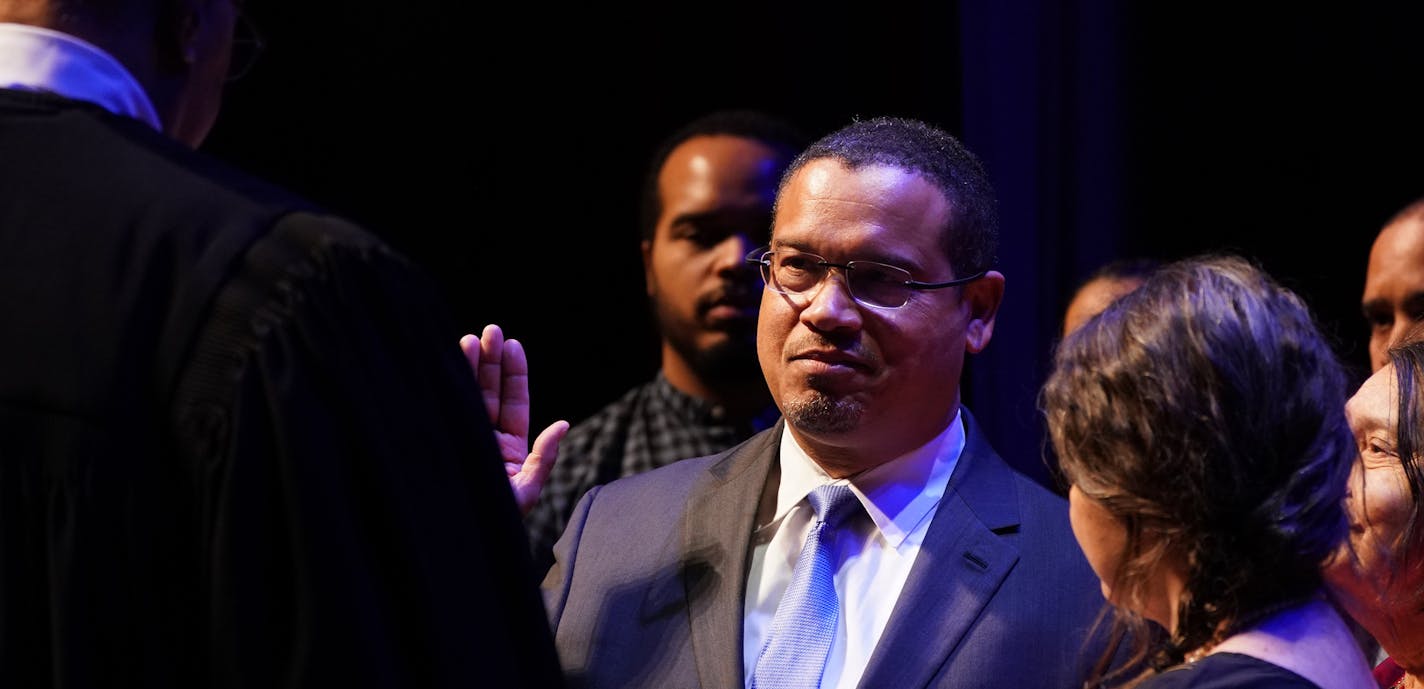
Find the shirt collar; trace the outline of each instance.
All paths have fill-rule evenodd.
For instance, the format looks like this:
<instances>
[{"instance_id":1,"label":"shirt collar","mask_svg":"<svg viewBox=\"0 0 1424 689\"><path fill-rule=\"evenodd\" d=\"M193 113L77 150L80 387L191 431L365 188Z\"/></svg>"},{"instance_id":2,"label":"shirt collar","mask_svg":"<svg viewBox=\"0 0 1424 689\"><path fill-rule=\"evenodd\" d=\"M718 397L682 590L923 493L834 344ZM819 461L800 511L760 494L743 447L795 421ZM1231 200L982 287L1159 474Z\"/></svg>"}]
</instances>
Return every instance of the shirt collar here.
<instances>
[{"instance_id":1,"label":"shirt collar","mask_svg":"<svg viewBox=\"0 0 1424 689\"><path fill-rule=\"evenodd\" d=\"M781 520L815 488L826 483L843 483L849 486L886 540L893 547L898 548L923 521L930 517L946 489L950 477L967 440L960 415L956 413L952 422L938 435L922 446L875 468L848 479L832 479L798 444L789 429L783 429L780 445L781 477L773 523Z\"/></svg>"},{"instance_id":2,"label":"shirt collar","mask_svg":"<svg viewBox=\"0 0 1424 689\"><path fill-rule=\"evenodd\" d=\"M46 28L20 24L0 22L0 88L50 92L64 97L93 103L113 113L139 120L161 132L162 126L152 102L132 74L114 58L99 47L73 36Z\"/></svg>"}]
</instances>

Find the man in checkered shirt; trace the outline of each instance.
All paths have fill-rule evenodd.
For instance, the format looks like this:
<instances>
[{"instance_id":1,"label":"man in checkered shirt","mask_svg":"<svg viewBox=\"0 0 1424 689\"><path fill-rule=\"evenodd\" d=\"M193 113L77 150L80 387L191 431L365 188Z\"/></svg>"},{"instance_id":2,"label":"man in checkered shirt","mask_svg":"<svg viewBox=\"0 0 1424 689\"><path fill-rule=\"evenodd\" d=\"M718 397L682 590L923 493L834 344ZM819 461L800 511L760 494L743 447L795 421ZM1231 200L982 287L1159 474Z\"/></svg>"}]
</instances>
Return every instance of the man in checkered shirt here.
<instances>
[{"instance_id":1,"label":"man in checkered shirt","mask_svg":"<svg viewBox=\"0 0 1424 689\"><path fill-rule=\"evenodd\" d=\"M561 443L557 460L534 508L525 516L537 571L540 576L553 564L552 549L579 498L591 487L688 458L719 452L770 426L778 417L757 360L755 337L762 285L757 269L745 262L745 255L768 240L771 211L781 172L809 141L795 127L768 114L749 111L720 111L693 120L666 139L653 158L642 191L641 246L647 292L661 338L661 366L656 375L572 427Z\"/></svg>"}]
</instances>

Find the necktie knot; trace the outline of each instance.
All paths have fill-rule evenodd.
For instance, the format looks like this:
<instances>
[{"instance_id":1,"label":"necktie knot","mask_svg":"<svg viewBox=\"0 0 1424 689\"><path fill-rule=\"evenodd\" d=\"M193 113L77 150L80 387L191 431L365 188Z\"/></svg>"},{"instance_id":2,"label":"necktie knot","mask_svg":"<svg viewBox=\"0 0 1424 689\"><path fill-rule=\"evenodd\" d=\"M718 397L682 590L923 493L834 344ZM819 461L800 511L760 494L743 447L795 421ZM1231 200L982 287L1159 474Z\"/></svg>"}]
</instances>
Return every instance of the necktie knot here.
<instances>
[{"instance_id":1,"label":"necktie knot","mask_svg":"<svg viewBox=\"0 0 1424 689\"><path fill-rule=\"evenodd\" d=\"M826 526L832 529L836 528L860 507L859 501L848 485L840 484L826 484L813 489L807 499L815 512L818 521L825 522Z\"/></svg>"}]
</instances>

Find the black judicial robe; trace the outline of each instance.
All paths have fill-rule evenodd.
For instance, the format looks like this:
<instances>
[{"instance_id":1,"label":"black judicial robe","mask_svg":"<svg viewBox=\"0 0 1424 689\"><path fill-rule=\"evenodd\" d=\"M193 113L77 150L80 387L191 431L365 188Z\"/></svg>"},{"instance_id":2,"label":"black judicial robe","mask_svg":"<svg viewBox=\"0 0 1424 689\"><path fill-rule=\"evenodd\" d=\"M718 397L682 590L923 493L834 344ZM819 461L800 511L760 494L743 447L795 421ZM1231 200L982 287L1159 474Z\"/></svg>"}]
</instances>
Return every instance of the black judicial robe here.
<instances>
[{"instance_id":1,"label":"black judicial robe","mask_svg":"<svg viewBox=\"0 0 1424 689\"><path fill-rule=\"evenodd\" d=\"M194 152L133 120L51 95L0 89L0 687L553 687L562 681L528 559L527 543L473 375L459 350L457 332L430 280L372 234Z\"/></svg>"}]
</instances>

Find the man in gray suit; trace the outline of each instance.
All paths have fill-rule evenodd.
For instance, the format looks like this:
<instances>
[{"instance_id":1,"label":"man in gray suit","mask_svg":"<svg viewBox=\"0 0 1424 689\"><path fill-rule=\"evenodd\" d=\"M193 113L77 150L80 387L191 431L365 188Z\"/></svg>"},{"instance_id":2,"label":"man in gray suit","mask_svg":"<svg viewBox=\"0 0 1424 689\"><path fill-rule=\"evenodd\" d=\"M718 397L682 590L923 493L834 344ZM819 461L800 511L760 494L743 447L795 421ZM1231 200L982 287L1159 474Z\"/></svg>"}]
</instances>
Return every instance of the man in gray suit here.
<instances>
[{"instance_id":1,"label":"man in gray suit","mask_svg":"<svg viewBox=\"0 0 1424 689\"><path fill-rule=\"evenodd\" d=\"M1005 277L993 269L997 240L995 196L979 161L949 134L915 119L879 118L852 123L815 143L794 161L781 181L770 244L749 255L766 280L758 321L758 357L783 420L724 453L682 462L595 488L583 497L555 550L556 561L543 586L564 669L574 687L758 687L775 682L763 657L788 627L774 622L788 600L804 539L822 526L807 499L819 485L846 485L859 504L835 532L828 560L835 577L828 650L816 651L815 672L801 686L837 687L1078 688L1102 647L1091 630L1104 601L1097 581L1074 542L1064 500L1007 465L991 448L958 394L966 354L981 351L991 338Z\"/></svg>"}]
</instances>

